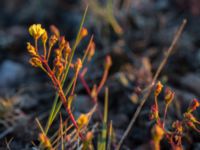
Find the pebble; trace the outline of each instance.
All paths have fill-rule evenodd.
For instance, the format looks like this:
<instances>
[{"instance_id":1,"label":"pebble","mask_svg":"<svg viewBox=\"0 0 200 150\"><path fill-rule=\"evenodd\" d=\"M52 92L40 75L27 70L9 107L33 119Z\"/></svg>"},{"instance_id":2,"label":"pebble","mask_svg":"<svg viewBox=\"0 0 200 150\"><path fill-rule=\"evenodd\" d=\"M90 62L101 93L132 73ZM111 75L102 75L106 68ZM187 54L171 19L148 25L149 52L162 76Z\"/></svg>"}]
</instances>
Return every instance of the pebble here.
<instances>
[{"instance_id":1,"label":"pebble","mask_svg":"<svg viewBox=\"0 0 200 150\"><path fill-rule=\"evenodd\" d=\"M1 74L0 83L0 87L3 88L19 83L20 83L20 81L24 80L25 75L26 75L25 67L18 63L10 60L6 60L1 64L0 69L0 76Z\"/></svg>"}]
</instances>

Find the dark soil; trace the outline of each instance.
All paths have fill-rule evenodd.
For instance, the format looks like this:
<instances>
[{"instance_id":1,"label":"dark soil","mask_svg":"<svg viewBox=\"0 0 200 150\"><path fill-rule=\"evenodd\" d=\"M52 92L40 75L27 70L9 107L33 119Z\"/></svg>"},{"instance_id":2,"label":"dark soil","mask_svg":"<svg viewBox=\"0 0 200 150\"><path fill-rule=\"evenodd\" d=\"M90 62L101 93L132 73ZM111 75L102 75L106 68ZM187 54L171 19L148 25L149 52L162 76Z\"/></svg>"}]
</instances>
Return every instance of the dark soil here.
<instances>
[{"instance_id":1,"label":"dark soil","mask_svg":"<svg viewBox=\"0 0 200 150\"><path fill-rule=\"evenodd\" d=\"M171 87L176 93L175 100L170 108L168 117L169 121L178 119L179 112L184 112L192 99L200 97L200 1L196 0L147 0L143 1L139 0L115 0L114 7L115 16L119 24L123 30L123 34L120 35L116 33L106 19L94 14L90 6L84 26L89 30L89 34L94 36L96 47L96 52L85 79L93 83L99 81L103 70L104 57L108 54L112 56L113 64L106 85L110 88L109 101L109 120L113 120L114 127L117 141L121 138L131 118L140 102L140 96L137 90L139 88L143 89L149 85L155 72L159 64L163 60L163 55L171 43L176 30L179 26L185 17L188 21L186 27L175 49L170 57L159 78L165 85ZM24 0L1 0L0 11L0 102L5 101L10 104L6 110L0 110L0 149L25 150L33 149L32 141L38 144L37 140L39 131L34 119L38 117L45 126L50 109L53 103L54 94L54 90L48 78L39 70L31 67L28 63L29 56L26 50L26 42L31 40L28 31L28 27L34 23L41 23L47 30L52 23L57 26L71 43L76 36L83 13L86 6L87 0L80 1L76 0L45 0L41 1L37 0L30 1ZM136 122L125 141L122 149L128 150L135 149L142 150L147 148L151 138L151 130L152 124L149 120L149 111L153 100L151 96L147 101ZM183 142L184 149L200 149L200 134L190 131L190 138L185 138ZM78 80L77 93L77 99L87 99L88 95ZM82 50L86 44L83 43L77 50L76 57L84 54ZM83 108L76 108L77 114L87 110L88 104L84 103ZM102 91L99 98L99 105L103 107L103 100L104 94ZM163 149L170 149L169 144L164 140L161 147ZM180 107L176 107L177 102ZM198 116L200 111L195 114ZM87 43L88 39L83 42Z\"/></svg>"}]
</instances>

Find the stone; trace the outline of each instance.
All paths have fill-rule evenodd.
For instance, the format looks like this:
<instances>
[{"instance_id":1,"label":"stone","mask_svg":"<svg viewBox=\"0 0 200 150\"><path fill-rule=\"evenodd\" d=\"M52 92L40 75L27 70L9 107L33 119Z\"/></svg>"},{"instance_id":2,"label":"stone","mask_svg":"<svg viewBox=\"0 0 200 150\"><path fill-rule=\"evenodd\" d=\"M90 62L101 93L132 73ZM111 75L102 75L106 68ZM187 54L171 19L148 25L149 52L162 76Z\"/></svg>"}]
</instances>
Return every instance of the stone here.
<instances>
[{"instance_id":1,"label":"stone","mask_svg":"<svg viewBox=\"0 0 200 150\"><path fill-rule=\"evenodd\" d=\"M180 83L183 87L184 88L190 90L190 91L195 93L196 95L200 96L200 75L196 74L188 73L190 74L187 74L180 79Z\"/></svg>"},{"instance_id":2,"label":"stone","mask_svg":"<svg viewBox=\"0 0 200 150\"><path fill-rule=\"evenodd\" d=\"M25 67L22 65L16 62L10 60L6 60L1 64L0 69L0 76L1 74L0 83L0 87L3 88L10 86L14 84L18 83L23 80L26 74Z\"/></svg>"}]
</instances>

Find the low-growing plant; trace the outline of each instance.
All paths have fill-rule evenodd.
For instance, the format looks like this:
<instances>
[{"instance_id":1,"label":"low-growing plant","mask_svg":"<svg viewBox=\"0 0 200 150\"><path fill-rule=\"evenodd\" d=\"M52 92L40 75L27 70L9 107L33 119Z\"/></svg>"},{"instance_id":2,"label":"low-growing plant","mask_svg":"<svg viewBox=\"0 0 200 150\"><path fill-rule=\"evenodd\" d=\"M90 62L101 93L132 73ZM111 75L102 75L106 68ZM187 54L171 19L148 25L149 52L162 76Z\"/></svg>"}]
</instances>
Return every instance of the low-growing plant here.
<instances>
[{"instance_id":1,"label":"low-growing plant","mask_svg":"<svg viewBox=\"0 0 200 150\"><path fill-rule=\"evenodd\" d=\"M165 105L163 110L160 109L158 102L158 97L162 91L163 87L163 85L159 81L156 85L154 95L154 103L151 108L151 112L150 119L154 121L155 121L155 123L152 129L153 147L155 150L159 150L160 148L160 143L162 139L166 138L173 150L181 150L183 149L182 144L182 138L186 135L186 131L189 129L193 129L197 132L200 133L200 131L197 127L197 125L200 125L200 123L192 113L200 106L200 104L197 99L193 99L186 112L182 114L182 119L173 121L171 125L166 124L166 118L168 110L168 109L170 105L174 99L175 93L170 88L166 88L164 94L164 99ZM165 115L161 118L161 113Z\"/></svg>"},{"instance_id":2,"label":"low-growing plant","mask_svg":"<svg viewBox=\"0 0 200 150\"><path fill-rule=\"evenodd\" d=\"M106 56L104 67L104 72L101 80L99 84L95 84L91 90L84 77L87 71L87 66L84 67L84 64L87 60L87 64L91 60L95 52L95 44L92 35L82 58L78 58L74 63L73 60L74 54L77 47L84 37L85 38L88 34L87 29L83 27L83 23L85 19L87 8L86 10L81 23L80 28L73 47L71 48L69 41L67 41L65 37L61 35L57 27L51 25L50 29L52 34L50 36L48 33L40 24L34 24L29 27L29 32L34 40L34 44L27 42L27 49L31 57L29 61L32 66L42 69L50 79L57 94L56 95L50 115L47 124L45 128L43 128L39 120L37 118L36 121L41 131L39 135L39 139L40 143L39 148L50 149L58 149L60 146L62 150L69 146L69 144L72 149L76 147L86 149L91 148L91 142L93 135L93 133L88 127L89 122L92 115L95 111L97 107L98 97L99 93L103 87L107 79L108 73L112 63L110 56ZM81 81L81 82L94 103L94 107L86 114L82 114L76 119L72 111L72 103L74 99L75 95L75 89L77 82L78 77ZM48 137L48 132L51 126L57 115L60 111L61 105L63 105L67 113L72 124L67 125L68 119L64 120L62 119L62 115L60 112L60 124L59 128L56 132L52 137ZM74 71L74 76L68 84L67 89L64 89L64 85L68 75L69 71ZM38 44L42 43L42 45Z\"/></svg>"}]
</instances>

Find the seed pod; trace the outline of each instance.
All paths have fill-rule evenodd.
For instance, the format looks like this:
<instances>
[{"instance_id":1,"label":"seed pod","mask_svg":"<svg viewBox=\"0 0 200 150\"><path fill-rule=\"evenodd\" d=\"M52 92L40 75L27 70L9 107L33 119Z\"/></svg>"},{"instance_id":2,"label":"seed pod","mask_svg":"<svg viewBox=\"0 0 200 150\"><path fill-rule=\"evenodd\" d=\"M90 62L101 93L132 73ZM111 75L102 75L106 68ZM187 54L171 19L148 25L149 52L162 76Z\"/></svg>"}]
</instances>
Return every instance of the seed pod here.
<instances>
[{"instance_id":1,"label":"seed pod","mask_svg":"<svg viewBox=\"0 0 200 150\"><path fill-rule=\"evenodd\" d=\"M91 91L91 97L94 99L96 99L97 95L97 87L98 86L94 85Z\"/></svg>"}]
</instances>

